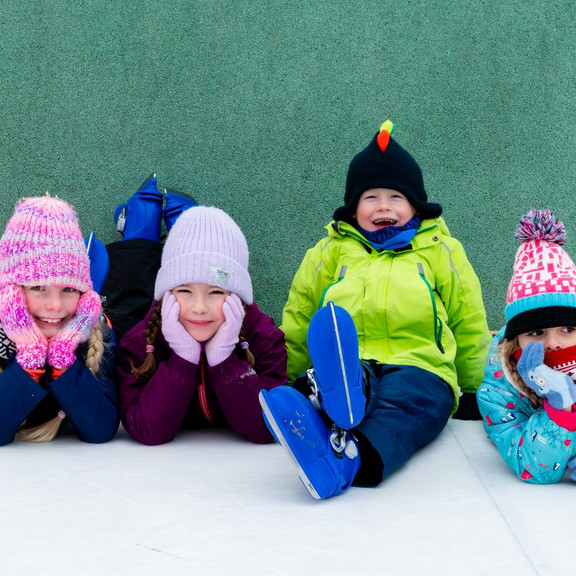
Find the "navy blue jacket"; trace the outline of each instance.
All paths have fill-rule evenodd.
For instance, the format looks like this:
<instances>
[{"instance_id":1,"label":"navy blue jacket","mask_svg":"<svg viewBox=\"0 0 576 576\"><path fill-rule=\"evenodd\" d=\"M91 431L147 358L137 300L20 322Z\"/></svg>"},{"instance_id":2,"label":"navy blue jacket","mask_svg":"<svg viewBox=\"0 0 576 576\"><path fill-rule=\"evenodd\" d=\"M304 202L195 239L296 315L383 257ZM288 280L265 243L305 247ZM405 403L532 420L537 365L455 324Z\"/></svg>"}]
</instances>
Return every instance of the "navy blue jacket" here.
<instances>
[{"instance_id":1,"label":"navy blue jacket","mask_svg":"<svg viewBox=\"0 0 576 576\"><path fill-rule=\"evenodd\" d=\"M4 371L0 375L0 446L13 442L16 433L24 421L31 427L47 422L56 416L59 410L64 411L70 424L81 441L93 443L105 442L114 436L119 426L118 398L115 383L115 369L117 349L114 334L107 326L103 326L105 350L98 377L94 376L86 366L84 360L87 348L86 344L79 346L76 352L77 360L59 378L51 380L49 366L38 384L16 361L14 352L7 360L1 362Z\"/></svg>"}]
</instances>

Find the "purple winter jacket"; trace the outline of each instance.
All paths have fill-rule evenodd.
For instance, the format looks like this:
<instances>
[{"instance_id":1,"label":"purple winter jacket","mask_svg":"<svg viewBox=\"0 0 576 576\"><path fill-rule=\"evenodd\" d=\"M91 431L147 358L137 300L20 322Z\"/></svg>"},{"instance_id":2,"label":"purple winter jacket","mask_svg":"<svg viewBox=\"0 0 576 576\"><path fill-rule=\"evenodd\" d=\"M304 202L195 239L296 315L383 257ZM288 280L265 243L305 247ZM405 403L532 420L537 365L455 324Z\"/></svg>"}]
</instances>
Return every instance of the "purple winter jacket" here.
<instances>
[{"instance_id":1,"label":"purple winter jacket","mask_svg":"<svg viewBox=\"0 0 576 576\"><path fill-rule=\"evenodd\" d=\"M131 365L140 366L145 358L145 328L152 311L121 339L117 366L121 417L124 428L133 438L147 445L156 445L171 441L180 429L192 429L215 425L227 425L256 444L272 441L272 437L265 424L258 398L261 389L270 389L287 383L285 342L283 332L253 303L247 310L243 325L243 333L256 360L254 368L235 352L221 364L209 367L203 353L200 364L193 364L174 353L160 333L156 341L154 351L157 368L150 380L143 384L137 381L132 372Z\"/></svg>"}]
</instances>

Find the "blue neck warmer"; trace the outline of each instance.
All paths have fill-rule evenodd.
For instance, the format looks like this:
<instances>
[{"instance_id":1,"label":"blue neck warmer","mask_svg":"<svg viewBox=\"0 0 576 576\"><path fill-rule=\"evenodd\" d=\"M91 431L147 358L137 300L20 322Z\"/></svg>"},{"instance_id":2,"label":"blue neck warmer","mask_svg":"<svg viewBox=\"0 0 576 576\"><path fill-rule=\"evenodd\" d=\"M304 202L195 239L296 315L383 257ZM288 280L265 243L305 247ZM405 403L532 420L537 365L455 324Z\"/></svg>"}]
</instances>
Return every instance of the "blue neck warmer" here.
<instances>
[{"instance_id":1,"label":"blue neck warmer","mask_svg":"<svg viewBox=\"0 0 576 576\"><path fill-rule=\"evenodd\" d=\"M355 222L355 227L369 242L372 247L377 250L393 250L407 246L411 241L415 235L421 223L421 217L415 216L403 226L391 226L380 229L376 231L368 231L362 228Z\"/></svg>"}]
</instances>

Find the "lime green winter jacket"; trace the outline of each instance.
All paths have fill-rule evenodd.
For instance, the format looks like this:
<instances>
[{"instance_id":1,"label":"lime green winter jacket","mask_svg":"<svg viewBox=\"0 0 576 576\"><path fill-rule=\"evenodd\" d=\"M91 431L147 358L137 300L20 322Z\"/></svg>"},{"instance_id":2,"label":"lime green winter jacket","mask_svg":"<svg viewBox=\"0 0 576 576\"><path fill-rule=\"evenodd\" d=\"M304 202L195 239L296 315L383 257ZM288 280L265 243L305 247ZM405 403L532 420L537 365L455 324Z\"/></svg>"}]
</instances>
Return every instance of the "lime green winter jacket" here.
<instances>
[{"instance_id":1,"label":"lime green winter jacket","mask_svg":"<svg viewBox=\"0 0 576 576\"><path fill-rule=\"evenodd\" d=\"M344 222L333 222L326 227L328 235L307 252L294 278L283 314L282 328L285 334L288 353L288 374L291 382L311 366L306 341L308 325L315 312L329 301L346 308L353 318L358 333L360 359L384 364L415 366L436 374L448 383L454 391L455 411L458 404L459 390L474 393L481 383L490 339L479 281L460 243L451 236L443 218L423 220L410 245L403 249L376 251L354 227Z\"/></svg>"}]
</instances>

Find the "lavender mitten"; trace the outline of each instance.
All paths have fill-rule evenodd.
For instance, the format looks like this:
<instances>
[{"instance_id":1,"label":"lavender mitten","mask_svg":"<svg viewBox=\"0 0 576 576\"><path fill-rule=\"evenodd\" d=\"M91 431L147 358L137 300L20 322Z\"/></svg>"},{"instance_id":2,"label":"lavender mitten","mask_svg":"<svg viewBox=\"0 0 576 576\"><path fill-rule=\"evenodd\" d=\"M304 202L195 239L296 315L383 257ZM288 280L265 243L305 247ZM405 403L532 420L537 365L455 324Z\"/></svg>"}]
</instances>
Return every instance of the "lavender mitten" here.
<instances>
[{"instance_id":1,"label":"lavender mitten","mask_svg":"<svg viewBox=\"0 0 576 576\"><path fill-rule=\"evenodd\" d=\"M240 299L236 294L232 293L226 297L223 305L223 309L225 320L216 333L206 344L205 351L208 364L212 367L221 363L230 356L239 340L239 335L242 325L245 313L244 308Z\"/></svg>"},{"instance_id":2,"label":"lavender mitten","mask_svg":"<svg viewBox=\"0 0 576 576\"><path fill-rule=\"evenodd\" d=\"M23 368L31 370L42 368L46 362L48 342L37 326L28 310L24 293L21 287L10 283L0 291L0 319L6 335L17 347L16 360Z\"/></svg>"},{"instance_id":3,"label":"lavender mitten","mask_svg":"<svg viewBox=\"0 0 576 576\"><path fill-rule=\"evenodd\" d=\"M60 369L68 368L73 364L76 359L75 351L78 345L86 341L89 337L93 327L98 323L101 311L101 302L100 297L95 291L91 290L86 292L81 295L76 309L76 313L60 331L48 341L48 364L53 367Z\"/></svg>"},{"instance_id":4,"label":"lavender mitten","mask_svg":"<svg viewBox=\"0 0 576 576\"><path fill-rule=\"evenodd\" d=\"M166 291L163 297L162 304L162 332L171 349L179 356L192 363L199 364L201 351L201 346L186 330L179 320L180 307L174 295L170 291Z\"/></svg>"}]
</instances>

